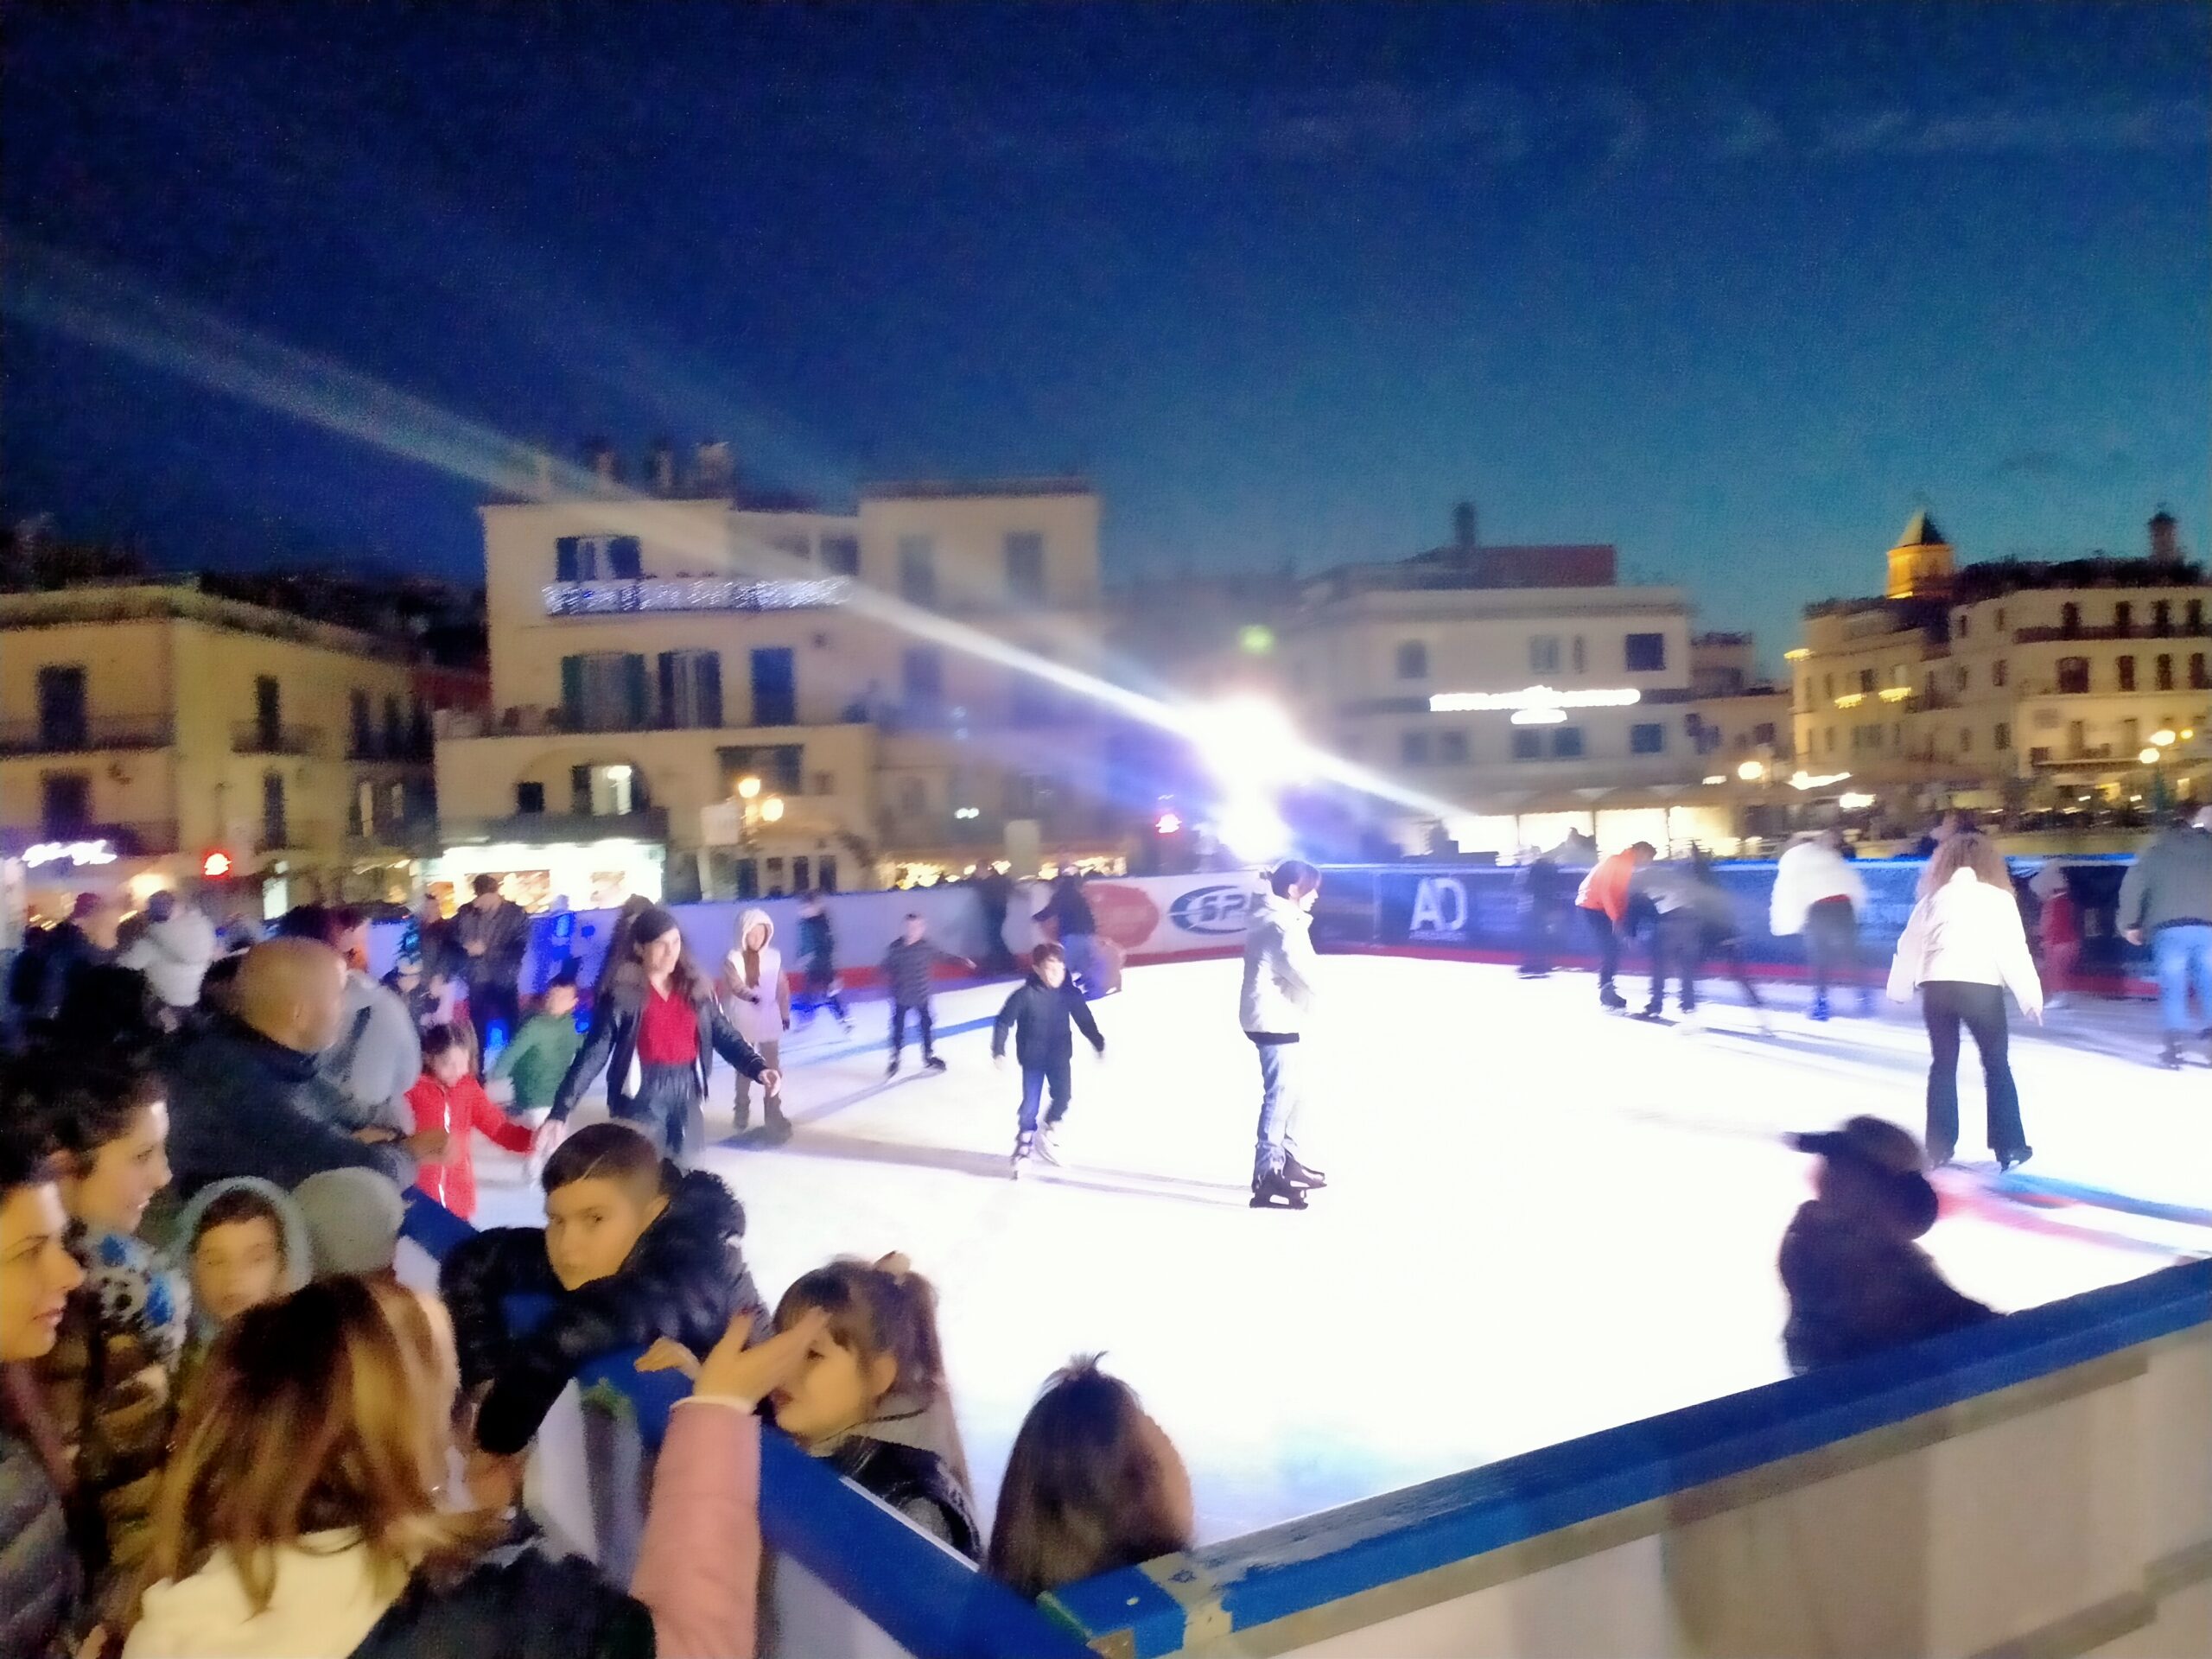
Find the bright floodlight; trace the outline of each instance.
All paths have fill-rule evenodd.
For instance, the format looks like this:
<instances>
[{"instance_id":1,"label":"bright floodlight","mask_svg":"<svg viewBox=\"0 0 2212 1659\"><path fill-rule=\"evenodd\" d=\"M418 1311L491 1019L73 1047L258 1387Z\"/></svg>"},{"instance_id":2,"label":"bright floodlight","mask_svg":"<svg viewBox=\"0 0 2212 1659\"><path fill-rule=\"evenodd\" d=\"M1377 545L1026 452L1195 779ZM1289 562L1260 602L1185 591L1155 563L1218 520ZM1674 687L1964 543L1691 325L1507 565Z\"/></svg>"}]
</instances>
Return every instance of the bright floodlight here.
<instances>
[{"instance_id":1,"label":"bright floodlight","mask_svg":"<svg viewBox=\"0 0 2212 1659\"><path fill-rule=\"evenodd\" d=\"M1747 760L1740 764L1737 770L1738 778L1745 781L1757 781L1764 776L1766 769L1764 764L1756 760Z\"/></svg>"},{"instance_id":2,"label":"bright floodlight","mask_svg":"<svg viewBox=\"0 0 2212 1659\"><path fill-rule=\"evenodd\" d=\"M1273 806L1255 796L1231 799L1218 812L1216 827L1221 841L1235 856L1247 862L1262 863L1285 855L1292 848L1292 834L1287 825Z\"/></svg>"},{"instance_id":3,"label":"bright floodlight","mask_svg":"<svg viewBox=\"0 0 2212 1659\"><path fill-rule=\"evenodd\" d=\"M740 779L737 785L737 791L741 799L751 800L760 796L762 785L759 777L747 776Z\"/></svg>"},{"instance_id":4,"label":"bright floodlight","mask_svg":"<svg viewBox=\"0 0 2212 1659\"><path fill-rule=\"evenodd\" d=\"M2142 764L2148 766L2156 765L2162 758L2162 752L2156 747L2146 747L2139 752L2139 760Z\"/></svg>"},{"instance_id":5,"label":"bright floodlight","mask_svg":"<svg viewBox=\"0 0 2212 1659\"><path fill-rule=\"evenodd\" d=\"M785 817L785 806L781 798L771 797L761 804L760 816L764 821L773 823L780 821Z\"/></svg>"},{"instance_id":6,"label":"bright floodlight","mask_svg":"<svg viewBox=\"0 0 2212 1659\"><path fill-rule=\"evenodd\" d=\"M2170 729L2161 729L2152 734L2149 741L2151 744L2161 747L2171 746L2176 741L2176 733Z\"/></svg>"},{"instance_id":7,"label":"bright floodlight","mask_svg":"<svg viewBox=\"0 0 2212 1659\"><path fill-rule=\"evenodd\" d=\"M1224 781L1243 789L1279 788L1304 779L1309 769L1306 747L1281 707L1257 697L1237 697L1192 711L1190 729L1196 747L1205 765Z\"/></svg>"}]
</instances>

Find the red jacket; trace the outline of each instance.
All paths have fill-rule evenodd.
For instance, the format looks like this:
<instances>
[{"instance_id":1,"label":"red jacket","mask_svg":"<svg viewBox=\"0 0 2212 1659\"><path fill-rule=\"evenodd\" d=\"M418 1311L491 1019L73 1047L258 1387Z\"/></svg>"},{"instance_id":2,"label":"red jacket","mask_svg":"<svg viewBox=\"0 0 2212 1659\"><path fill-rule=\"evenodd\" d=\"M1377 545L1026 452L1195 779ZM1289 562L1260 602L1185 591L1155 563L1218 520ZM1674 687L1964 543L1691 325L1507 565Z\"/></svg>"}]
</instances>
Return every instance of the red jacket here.
<instances>
[{"instance_id":1,"label":"red jacket","mask_svg":"<svg viewBox=\"0 0 2212 1659\"><path fill-rule=\"evenodd\" d=\"M526 1154L533 1145L534 1135L530 1126L507 1118L491 1100L476 1077L468 1075L449 1089L425 1071L406 1095L417 1131L442 1129L449 1136L443 1159L421 1161L416 1184L425 1194L465 1220L473 1218L477 1197L473 1157L473 1133L480 1131L506 1150Z\"/></svg>"},{"instance_id":2,"label":"red jacket","mask_svg":"<svg viewBox=\"0 0 2212 1659\"><path fill-rule=\"evenodd\" d=\"M1618 927L1626 916L1631 881L1637 868L1634 851L1625 849L1605 857L1594 866L1584 880L1576 898L1579 907L1605 912Z\"/></svg>"}]
</instances>

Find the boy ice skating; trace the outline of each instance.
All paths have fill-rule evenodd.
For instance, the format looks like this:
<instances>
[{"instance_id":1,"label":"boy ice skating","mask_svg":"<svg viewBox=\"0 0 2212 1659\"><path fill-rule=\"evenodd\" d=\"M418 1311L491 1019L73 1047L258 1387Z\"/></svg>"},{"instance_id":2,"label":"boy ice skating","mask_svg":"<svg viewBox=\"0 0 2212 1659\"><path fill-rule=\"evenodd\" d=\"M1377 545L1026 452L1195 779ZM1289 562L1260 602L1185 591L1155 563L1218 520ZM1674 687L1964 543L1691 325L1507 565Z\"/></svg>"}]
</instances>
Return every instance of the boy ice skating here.
<instances>
[{"instance_id":1,"label":"boy ice skating","mask_svg":"<svg viewBox=\"0 0 2212 1659\"><path fill-rule=\"evenodd\" d=\"M883 978L892 1001L890 1029L891 1055L886 1075L895 1077L900 1069L908 1013L917 1015L925 1070L941 1072L946 1068L934 1049L931 985L935 969L941 963L975 971L973 961L943 950L927 938L925 920L917 912L905 918L903 935L888 947L882 965Z\"/></svg>"},{"instance_id":2,"label":"boy ice skating","mask_svg":"<svg viewBox=\"0 0 2212 1659\"><path fill-rule=\"evenodd\" d=\"M1033 1155L1050 1165L1060 1162L1052 1131L1066 1114L1071 1097L1071 1027L1077 1027L1102 1058L1105 1044L1087 1004L1068 980L1066 957L1061 946L1046 942L1031 952L1032 972L1004 1004L994 1024L993 1062L1002 1063L1009 1032L1014 1033L1016 1055L1022 1074L1022 1095L1018 1136L1011 1163L1014 1175ZM1040 1126L1038 1109L1049 1084L1051 1103Z\"/></svg>"}]
</instances>

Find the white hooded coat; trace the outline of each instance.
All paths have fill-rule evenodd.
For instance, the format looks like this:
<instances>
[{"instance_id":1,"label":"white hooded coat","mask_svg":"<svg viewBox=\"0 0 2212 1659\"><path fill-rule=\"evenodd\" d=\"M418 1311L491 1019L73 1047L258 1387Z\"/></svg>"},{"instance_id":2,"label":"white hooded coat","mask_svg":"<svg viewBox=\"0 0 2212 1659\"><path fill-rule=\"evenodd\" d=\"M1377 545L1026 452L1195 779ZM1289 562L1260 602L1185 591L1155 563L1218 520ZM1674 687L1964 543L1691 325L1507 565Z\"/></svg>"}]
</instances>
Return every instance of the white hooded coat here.
<instances>
[{"instance_id":1,"label":"white hooded coat","mask_svg":"<svg viewBox=\"0 0 2212 1659\"><path fill-rule=\"evenodd\" d=\"M1777 862L1770 900L1770 931L1777 937L1802 933L1812 906L1834 897L1849 899L1855 912L1864 912L1867 896L1864 878L1853 864L1823 837L1814 837L1786 849Z\"/></svg>"},{"instance_id":2,"label":"white hooded coat","mask_svg":"<svg viewBox=\"0 0 2212 1659\"><path fill-rule=\"evenodd\" d=\"M783 1033L785 994L780 951L773 945L774 923L765 909L747 908L739 918L733 945L725 960L721 992L726 1014L747 1041L753 1046L780 1041ZM758 954L758 977L748 980L746 971L745 939L755 926L766 928L766 937Z\"/></svg>"},{"instance_id":3,"label":"white hooded coat","mask_svg":"<svg viewBox=\"0 0 2212 1659\"><path fill-rule=\"evenodd\" d=\"M219 951L213 925L195 905L180 902L167 919L149 923L138 939L118 959L121 965L140 970L163 1003L172 1007L190 1007L197 1005L204 976Z\"/></svg>"}]
</instances>

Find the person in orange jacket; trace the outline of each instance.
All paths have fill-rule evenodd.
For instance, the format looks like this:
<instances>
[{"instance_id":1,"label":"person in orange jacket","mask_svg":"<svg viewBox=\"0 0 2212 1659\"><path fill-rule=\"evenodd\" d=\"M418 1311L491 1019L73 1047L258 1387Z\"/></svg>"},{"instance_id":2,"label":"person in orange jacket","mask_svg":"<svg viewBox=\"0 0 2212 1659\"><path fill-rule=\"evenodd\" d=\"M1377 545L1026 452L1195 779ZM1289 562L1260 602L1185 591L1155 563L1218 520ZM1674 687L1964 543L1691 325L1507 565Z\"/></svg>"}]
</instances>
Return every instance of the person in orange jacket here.
<instances>
[{"instance_id":1,"label":"person in orange jacket","mask_svg":"<svg viewBox=\"0 0 2212 1659\"><path fill-rule=\"evenodd\" d=\"M1656 849L1650 842L1640 841L1599 861L1583 880L1575 902L1585 914L1599 957L1599 996L1602 1006L1617 1010L1627 1007L1615 986L1633 880L1637 871L1656 858Z\"/></svg>"},{"instance_id":2,"label":"person in orange jacket","mask_svg":"<svg viewBox=\"0 0 2212 1659\"><path fill-rule=\"evenodd\" d=\"M476 1194L473 1154L473 1135L480 1131L508 1151L527 1154L533 1147L534 1132L527 1123L508 1118L491 1100L472 1070L473 1046L468 1029L457 1024L442 1024L427 1030L423 1038L423 1072L406 1096L418 1132L443 1131L448 1139L442 1156L423 1158L415 1183L425 1195L465 1220L473 1219Z\"/></svg>"}]
</instances>

